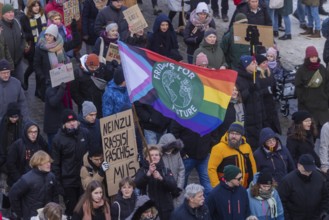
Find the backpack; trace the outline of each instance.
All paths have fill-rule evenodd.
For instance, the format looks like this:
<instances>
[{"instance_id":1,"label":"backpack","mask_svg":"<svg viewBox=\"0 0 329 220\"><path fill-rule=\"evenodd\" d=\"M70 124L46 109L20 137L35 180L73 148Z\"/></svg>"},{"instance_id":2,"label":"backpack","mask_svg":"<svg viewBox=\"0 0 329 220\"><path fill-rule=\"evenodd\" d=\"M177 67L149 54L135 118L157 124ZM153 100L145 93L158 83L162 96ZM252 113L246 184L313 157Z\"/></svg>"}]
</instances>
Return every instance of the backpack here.
<instances>
[{"instance_id":1,"label":"backpack","mask_svg":"<svg viewBox=\"0 0 329 220\"><path fill-rule=\"evenodd\" d=\"M329 17L325 19L322 23L321 28L321 32L324 37L327 38L329 37Z\"/></svg>"}]
</instances>

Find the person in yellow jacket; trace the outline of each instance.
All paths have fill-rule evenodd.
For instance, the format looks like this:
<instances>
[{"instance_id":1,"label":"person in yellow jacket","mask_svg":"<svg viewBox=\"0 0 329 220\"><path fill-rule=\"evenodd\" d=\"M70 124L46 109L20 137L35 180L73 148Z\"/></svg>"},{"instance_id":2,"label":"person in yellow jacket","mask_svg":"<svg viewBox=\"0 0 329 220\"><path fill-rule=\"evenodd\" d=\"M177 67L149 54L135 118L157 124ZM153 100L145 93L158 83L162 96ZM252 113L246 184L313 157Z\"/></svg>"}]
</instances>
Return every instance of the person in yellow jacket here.
<instances>
[{"instance_id":1,"label":"person in yellow jacket","mask_svg":"<svg viewBox=\"0 0 329 220\"><path fill-rule=\"evenodd\" d=\"M223 175L223 170L226 165L234 165L240 168L242 172L242 186L247 188L249 183L253 180L253 176L257 171L256 163L250 145L246 142L246 138L244 136L244 128L242 123L238 122L233 122L230 126L228 130L222 138L220 142L212 148L210 156L208 163L208 174L212 187L218 186Z\"/></svg>"}]
</instances>

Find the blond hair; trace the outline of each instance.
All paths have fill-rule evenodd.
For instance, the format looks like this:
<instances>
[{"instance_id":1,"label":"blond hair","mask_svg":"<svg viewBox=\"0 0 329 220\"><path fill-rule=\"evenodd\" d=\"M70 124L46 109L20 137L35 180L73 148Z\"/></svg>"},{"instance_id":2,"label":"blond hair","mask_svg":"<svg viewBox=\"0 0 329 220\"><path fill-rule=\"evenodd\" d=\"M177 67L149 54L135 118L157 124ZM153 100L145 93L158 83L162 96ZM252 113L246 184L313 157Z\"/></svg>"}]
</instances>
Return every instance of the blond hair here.
<instances>
[{"instance_id":1,"label":"blond hair","mask_svg":"<svg viewBox=\"0 0 329 220\"><path fill-rule=\"evenodd\" d=\"M29 164L31 168L35 168L48 162L52 163L53 161L53 160L49 155L49 154L42 150L40 150L33 154L33 155L30 160Z\"/></svg>"}]
</instances>

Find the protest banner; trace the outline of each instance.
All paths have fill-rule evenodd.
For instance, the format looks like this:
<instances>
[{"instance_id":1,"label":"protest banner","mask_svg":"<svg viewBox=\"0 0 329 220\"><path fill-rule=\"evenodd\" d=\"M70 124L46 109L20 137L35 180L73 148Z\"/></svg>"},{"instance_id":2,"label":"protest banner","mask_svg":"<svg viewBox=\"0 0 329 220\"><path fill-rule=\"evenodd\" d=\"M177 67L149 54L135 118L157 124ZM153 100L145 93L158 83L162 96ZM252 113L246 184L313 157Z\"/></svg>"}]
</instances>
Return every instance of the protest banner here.
<instances>
[{"instance_id":1,"label":"protest banner","mask_svg":"<svg viewBox=\"0 0 329 220\"><path fill-rule=\"evenodd\" d=\"M81 19L80 18L79 3L79 1L77 0L69 0L63 3L64 21L64 25L67 26L71 24L73 18L77 20Z\"/></svg>"},{"instance_id":2,"label":"protest banner","mask_svg":"<svg viewBox=\"0 0 329 220\"><path fill-rule=\"evenodd\" d=\"M127 9L123 11L124 16L127 22L130 27L130 30L134 33L136 33L148 27L148 25L146 21L137 4L133 6L132 6Z\"/></svg>"},{"instance_id":3,"label":"protest banner","mask_svg":"<svg viewBox=\"0 0 329 220\"><path fill-rule=\"evenodd\" d=\"M106 172L106 179L107 183L108 195L111 196L117 194L119 188L118 183L125 177L134 177L136 173L139 168L139 164L137 159L138 155L136 140L135 129L132 111L131 109L100 119L101 132L102 136L102 141L104 157L104 161L108 162L110 165L109 169Z\"/></svg>"},{"instance_id":4,"label":"protest banner","mask_svg":"<svg viewBox=\"0 0 329 220\"><path fill-rule=\"evenodd\" d=\"M69 64L66 64L56 68L50 70L50 75L51 83L52 87L55 87L59 85L63 82L66 83L74 80L74 73L72 63L67 63Z\"/></svg>"},{"instance_id":5,"label":"protest banner","mask_svg":"<svg viewBox=\"0 0 329 220\"><path fill-rule=\"evenodd\" d=\"M258 45L266 47L272 47L274 43L273 36L273 30L272 26L268 26L258 25L238 23L237 24L233 24L234 42L235 44L254 45ZM257 42L253 43L252 42L253 40Z\"/></svg>"},{"instance_id":6,"label":"protest banner","mask_svg":"<svg viewBox=\"0 0 329 220\"><path fill-rule=\"evenodd\" d=\"M137 0L124 0L123 3L123 5L127 7L128 8L132 6L137 4Z\"/></svg>"},{"instance_id":7,"label":"protest banner","mask_svg":"<svg viewBox=\"0 0 329 220\"><path fill-rule=\"evenodd\" d=\"M106 59L108 61L116 60L120 65L121 60L120 62L120 60L119 49L117 44L111 43L110 44L107 52Z\"/></svg>"}]
</instances>

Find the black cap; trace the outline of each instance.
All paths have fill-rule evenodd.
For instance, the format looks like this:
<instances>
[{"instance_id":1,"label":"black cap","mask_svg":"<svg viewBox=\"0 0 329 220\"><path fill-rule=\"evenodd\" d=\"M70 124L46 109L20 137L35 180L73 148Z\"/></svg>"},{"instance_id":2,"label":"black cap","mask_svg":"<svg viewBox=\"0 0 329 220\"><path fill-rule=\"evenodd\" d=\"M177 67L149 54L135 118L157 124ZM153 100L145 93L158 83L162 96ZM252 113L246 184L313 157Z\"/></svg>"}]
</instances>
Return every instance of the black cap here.
<instances>
[{"instance_id":1,"label":"black cap","mask_svg":"<svg viewBox=\"0 0 329 220\"><path fill-rule=\"evenodd\" d=\"M0 62L0 71L10 70L11 68L10 67L10 63L5 59L1 59Z\"/></svg>"},{"instance_id":2,"label":"black cap","mask_svg":"<svg viewBox=\"0 0 329 220\"><path fill-rule=\"evenodd\" d=\"M298 161L298 163L302 165L304 167L305 171L311 172L309 171L315 171L317 168L315 164L315 161L313 156L309 154L305 154L301 155Z\"/></svg>"},{"instance_id":3,"label":"black cap","mask_svg":"<svg viewBox=\"0 0 329 220\"><path fill-rule=\"evenodd\" d=\"M78 120L77 116L73 110L69 109L65 109L62 114L62 124L64 124L70 121L77 120Z\"/></svg>"},{"instance_id":4,"label":"black cap","mask_svg":"<svg viewBox=\"0 0 329 220\"><path fill-rule=\"evenodd\" d=\"M293 120L295 124L299 124L303 122L304 120L308 118L312 118L312 116L308 111L300 110L302 111L298 111L292 114L292 120Z\"/></svg>"},{"instance_id":5,"label":"black cap","mask_svg":"<svg viewBox=\"0 0 329 220\"><path fill-rule=\"evenodd\" d=\"M272 174L268 171L262 171L261 173L260 171L257 181L258 184L265 184L272 185L273 181Z\"/></svg>"}]
</instances>

